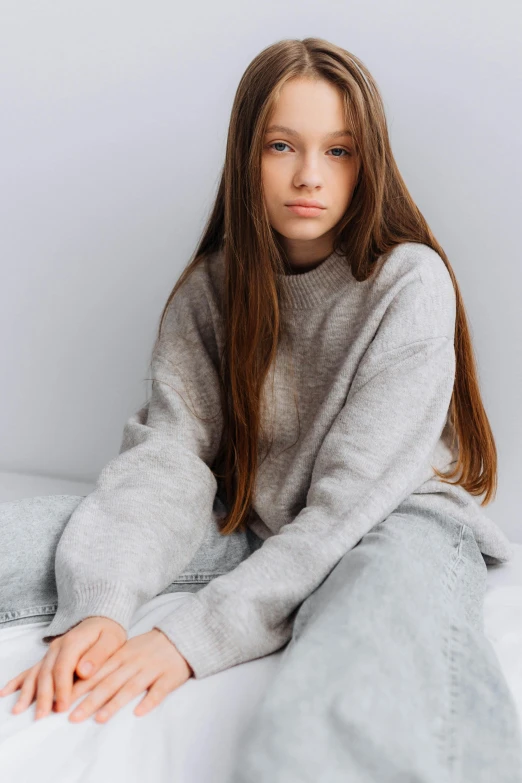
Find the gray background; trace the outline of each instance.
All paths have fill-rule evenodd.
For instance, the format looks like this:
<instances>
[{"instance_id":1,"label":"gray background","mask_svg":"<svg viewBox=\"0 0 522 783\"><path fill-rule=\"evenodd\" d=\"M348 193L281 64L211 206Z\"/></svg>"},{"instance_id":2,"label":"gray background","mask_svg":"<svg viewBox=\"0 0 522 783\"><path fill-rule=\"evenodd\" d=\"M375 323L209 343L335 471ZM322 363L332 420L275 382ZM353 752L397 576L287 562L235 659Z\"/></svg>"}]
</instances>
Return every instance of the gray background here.
<instances>
[{"instance_id":1,"label":"gray background","mask_svg":"<svg viewBox=\"0 0 522 783\"><path fill-rule=\"evenodd\" d=\"M147 366L162 306L193 250L213 200L224 153L229 114L237 84L248 63L264 47L282 38L325 37L358 55L376 78L384 99L394 153L409 190L448 255L460 285L472 331L483 396L499 450L499 491L488 512L514 541L522 542L519 491L522 462L521 264L519 247L521 164L521 5L516 1L405 1L245 3L228 0L219 3L123 2L109 0L34 2L1 2L0 51L1 286L0 291L2 398L0 417L0 485L7 494L16 492L18 473L72 480L71 492L90 489L104 464L118 452L124 421L147 398Z\"/></svg>"}]
</instances>

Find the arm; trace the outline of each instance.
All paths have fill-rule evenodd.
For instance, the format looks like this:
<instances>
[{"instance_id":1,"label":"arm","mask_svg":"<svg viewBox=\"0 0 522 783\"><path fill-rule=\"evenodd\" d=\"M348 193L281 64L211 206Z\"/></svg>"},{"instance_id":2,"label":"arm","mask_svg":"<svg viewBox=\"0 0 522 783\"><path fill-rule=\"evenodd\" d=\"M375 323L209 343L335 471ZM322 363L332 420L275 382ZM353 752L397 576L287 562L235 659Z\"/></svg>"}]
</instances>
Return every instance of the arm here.
<instances>
[{"instance_id":1,"label":"arm","mask_svg":"<svg viewBox=\"0 0 522 783\"><path fill-rule=\"evenodd\" d=\"M218 449L222 426L214 334L207 297L202 282L202 271L199 267L175 295L166 314L161 338L152 358L152 388L150 401L125 422L120 453L102 469L94 489L74 510L59 541L55 561L59 609L41 639L48 642L89 616L105 616L121 624L126 630L136 609L171 583L190 561L201 544L211 517L217 484L210 467ZM191 411L207 420L201 422Z\"/></svg>"},{"instance_id":2,"label":"arm","mask_svg":"<svg viewBox=\"0 0 522 783\"><path fill-rule=\"evenodd\" d=\"M316 589L343 556L373 527L386 518L421 482L433 450L444 427L454 383L455 360L451 306L447 324L438 319L439 336L429 337L420 322L427 312L422 300L428 294L418 279L395 299L381 322L381 328L360 363L344 405L327 434L316 457L305 508L294 519L231 572L216 578L155 625L173 642L199 678L277 650L291 638L294 616L302 601Z\"/></svg>"}]
</instances>

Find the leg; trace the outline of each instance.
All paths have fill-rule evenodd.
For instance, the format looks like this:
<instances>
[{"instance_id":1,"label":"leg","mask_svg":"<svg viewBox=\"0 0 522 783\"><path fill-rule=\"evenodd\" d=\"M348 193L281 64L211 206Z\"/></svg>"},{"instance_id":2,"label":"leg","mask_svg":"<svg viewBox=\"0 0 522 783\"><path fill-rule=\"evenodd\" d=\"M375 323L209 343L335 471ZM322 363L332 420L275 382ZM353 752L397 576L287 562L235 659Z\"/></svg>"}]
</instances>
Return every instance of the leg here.
<instances>
[{"instance_id":1,"label":"leg","mask_svg":"<svg viewBox=\"0 0 522 783\"><path fill-rule=\"evenodd\" d=\"M220 498L216 495L213 508L216 524L209 526L207 533L200 547L191 561L180 575L166 588L159 595L181 591L196 592L213 579L232 570L264 543L249 527L245 532L235 531L231 535L224 536L219 532L218 519L226 515L226 509Z\"/></svg>"},{"instance_id":2,"label":"leg","mask_svg":"<svg viewBox=\"0 0 522 783\"><path fill-rule=\"evenodd\" d=\"M51 620L57 610L57 591L54 565L57 546L62 533L73 512L85 496L62 495L51 495L30 497L0 504L0 628ZM178 591L196 591L213 578L232 569L263 542L250 531L223 536L219 533L217 525L210 527L202 545L185 571L160 594ZM225 510L221 501L216 495L214 510L217 518Z\"/></svg>"},{"instance_id":3,"label":"leg","mask_svg":"<svg viewBox=\"0 0 522 783\"><path fill-rule=\"evenodd\" d=\"M74 509L83 500L83 496L56 495L30 497L0 504L0 525L1 535L0 558L0 628L49 620L57 611L57 594L54 570L54 559L59 539Z\"/></svg>"},{"instance_id":4,"label":"leg","mask_svg":"<svg viewBox=\"0 0 522 783\"><path fill-rule=\"evenodd\" d=\"M406 783L444 783L456 780L468 783L522 783L522 738L515 705L493 649L483 630L483 601L488 572L471 529L451 517L405 504L362 538L358 545L347 553L318 588L301 605L295 619L293 636L282 656L280 666L252 722L247 727L232 783Z\"/></svg>"}]
</instances>

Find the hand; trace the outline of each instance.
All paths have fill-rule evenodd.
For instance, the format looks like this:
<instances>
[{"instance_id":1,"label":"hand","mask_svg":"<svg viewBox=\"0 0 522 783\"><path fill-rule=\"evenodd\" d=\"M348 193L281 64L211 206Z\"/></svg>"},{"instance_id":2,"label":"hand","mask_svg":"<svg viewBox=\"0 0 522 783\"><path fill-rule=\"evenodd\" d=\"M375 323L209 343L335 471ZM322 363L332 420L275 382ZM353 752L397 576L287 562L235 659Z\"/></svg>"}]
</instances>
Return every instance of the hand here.
<instances>
[{"instance_id":1,"label":"hand","mask_svg":"<svg viewBox=\"0 0 522 783\"><path fill-rule=\"evenodd\" d=\"M68 709L75 671L83 678L92 676L103 663L115 652L125 644L128 635L122 625L108 618L95 616L85 619L65 633L56 637L50 642L48 651L43 659L8 682L0 691L0 696L5 696L21 688L21 694L12 711L15 715L25 710L32 702L36 693L36 718L46 716L53 707L53 698L56 702L56 711ZM89 661L92 665L91 671L87 671L83 668Z\"/></svg>"},{"instance_id":2,"label":"hand","mask_svg":"<svg viewBox=\"0 0 522 783\"><path fill-rule=\"evenodd\" d=\"M187 681L193 674L191 667L174 645L159 629L153 628L150 632L130 638L100 669L96 675L84 681L79 681L74 684L72 694L72 702L88 691L92 691L89 695L69 716L69 721L78 722L90 716L98 710L95 717L98 722L105 722L118 710L148 688L148 692L134 710L136 716L144 715L160 703L166 695Z\"/></svg>"}]
</instances>

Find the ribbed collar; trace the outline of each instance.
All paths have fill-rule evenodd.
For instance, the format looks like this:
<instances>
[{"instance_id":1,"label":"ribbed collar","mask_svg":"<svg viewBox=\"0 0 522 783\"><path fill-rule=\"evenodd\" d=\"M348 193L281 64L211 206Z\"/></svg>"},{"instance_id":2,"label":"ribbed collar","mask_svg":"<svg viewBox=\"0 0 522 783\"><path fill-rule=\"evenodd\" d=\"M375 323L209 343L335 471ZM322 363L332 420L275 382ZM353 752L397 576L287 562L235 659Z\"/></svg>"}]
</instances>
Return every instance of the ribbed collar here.
<instances>
[{"instance_id":1,"label":"ribbed collar","mask_svg":"<svg viewBox=\"0 0 522 783\"><path fill-rule=\"evenodd\" d=\"M281 289L286 292L288 305L291 309L304 309L323 304L326 298L345 286L354 279L352 275L349 263L345 255L333 251L321 264L310 271L296 274L277 274Z\"/></svg>"}]
</instances>

